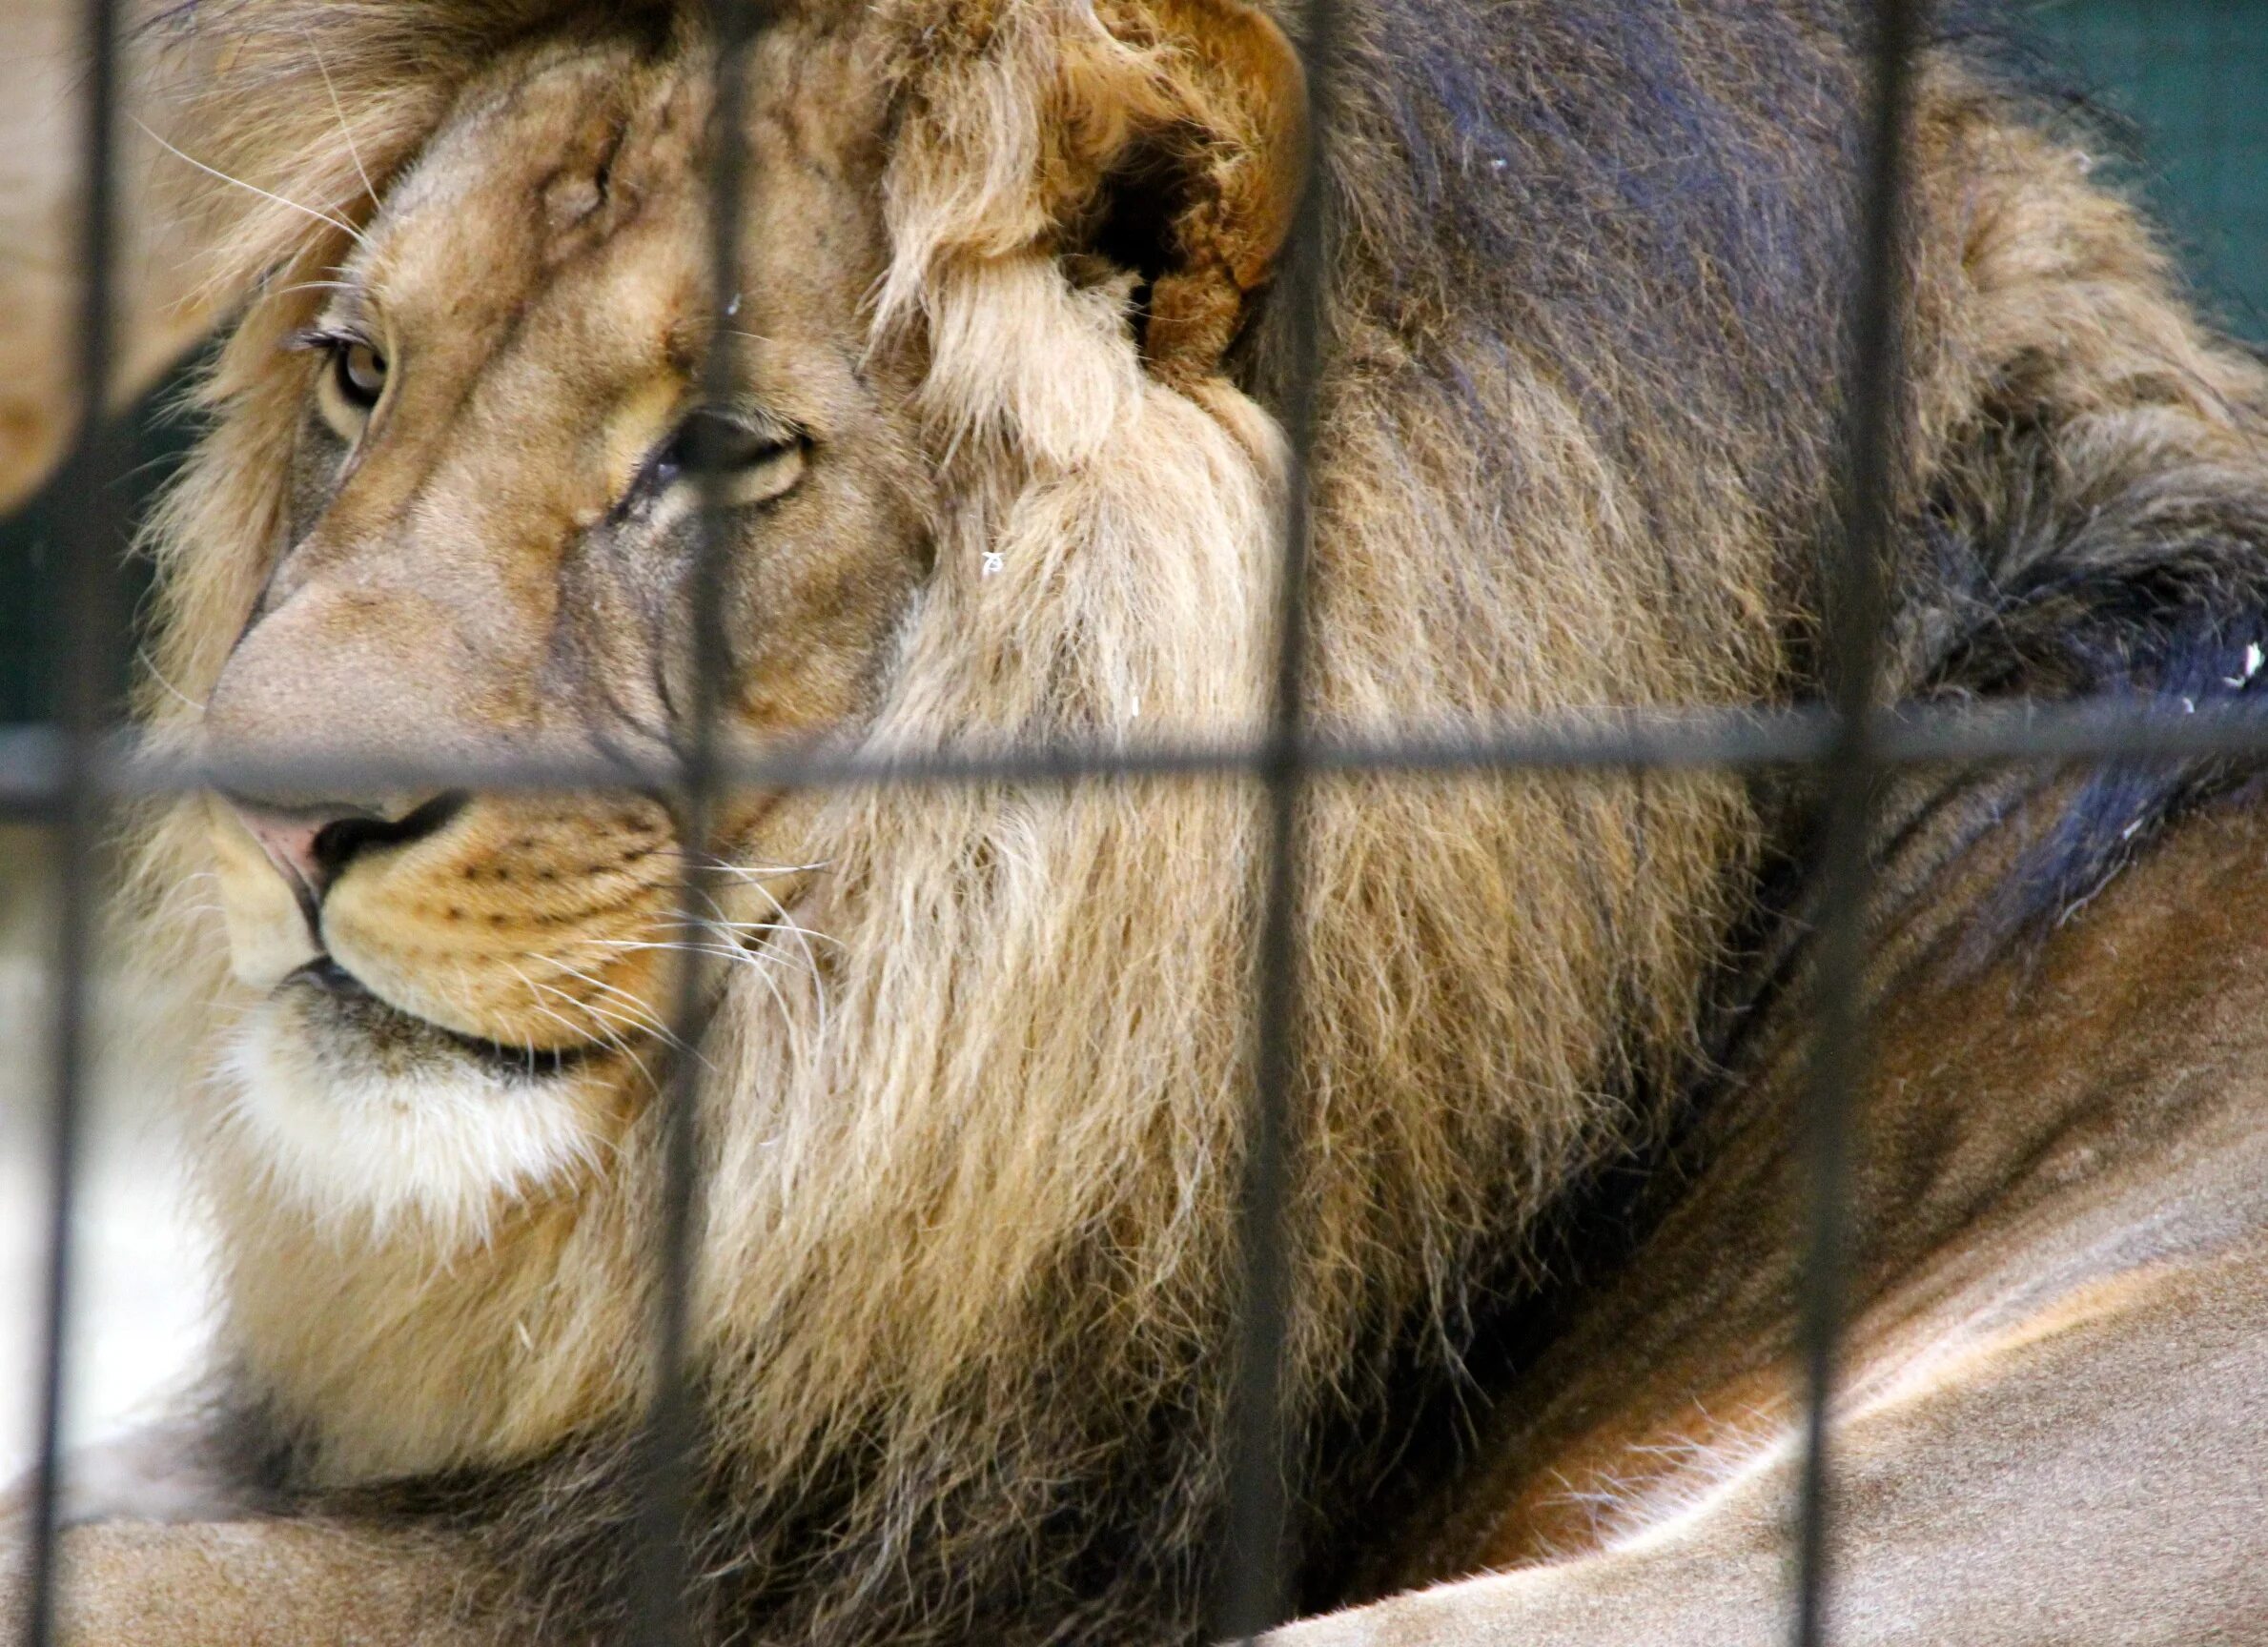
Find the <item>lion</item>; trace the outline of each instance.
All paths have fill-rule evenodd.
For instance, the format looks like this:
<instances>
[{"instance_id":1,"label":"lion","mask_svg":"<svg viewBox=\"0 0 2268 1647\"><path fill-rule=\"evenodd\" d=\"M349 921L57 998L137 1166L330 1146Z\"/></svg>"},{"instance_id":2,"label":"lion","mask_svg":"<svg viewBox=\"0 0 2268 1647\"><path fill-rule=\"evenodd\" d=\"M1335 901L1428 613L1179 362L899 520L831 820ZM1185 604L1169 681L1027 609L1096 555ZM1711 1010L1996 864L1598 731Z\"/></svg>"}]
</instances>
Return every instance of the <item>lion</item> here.
<instances>
[{"instance_id":1,"label":"lion","mask_svg":"<svg viewBox=\"0 0 2268 1647\"><path fill-rule=\"evenodd\" d=\"M735 291L710 291L706 230L717 49L702 8L670 0L203 0L163 11L202 286L237 305L200 391L211 427L152 529L160 580L144 726L156 748L223 762L273 752L666 758L688 738L697 625L718 619L726 731L755 753L1250 738L1267 711L1297 355L1278 276L1303 189L1321 190L1329 273L1314 455L1313 725L1358 739L1606 707L1788 706L1819 695L1867 78L1860 10L1791 0L1349 1L1318 135L1297 17L1274 0L903 0L767 8L745 53L746 190ZM703 1197L687 1324L696 1435L686 1601L698 1640L1194 1642L1221 1573L1265 809L1249 781L733 787L699 840L664 794L235 788L153 808L130 889L138 958L182 992L184 1085L223 1276L213 1392L166 1447L180 1519L84 1502L62 1544L69 1639L147 1642L627 1639L648 1400L664 1092L694 1059ZM1795 1173L1812 917L1800 864L1816 797L1799 778L1703 770L1618 777L1325 775L1302 800L1285 1366L1297 1645L1766 1641L1783 1628L1798 1456ZM2237 765L1905 772L1878 800L1870 985L1879 1017L1836 1423L1832 1617L1841 1641L2179 1641L2257 1635L2266 1352L2258 818ZM1897 347L1890 695L1907 702L2239 699L2268 677L2268 376L2193 315L2150 233L2045 105L1951 31L1919 62ZM718 964L699 1044L678 1044L672 1001L688 948ZM725 504L720 580L698 595L704 469ZM691 937L673 913L689 868L716 904ZM703 392L711 344L728 351L730 396Z\"/></svg>"}]
</instances>

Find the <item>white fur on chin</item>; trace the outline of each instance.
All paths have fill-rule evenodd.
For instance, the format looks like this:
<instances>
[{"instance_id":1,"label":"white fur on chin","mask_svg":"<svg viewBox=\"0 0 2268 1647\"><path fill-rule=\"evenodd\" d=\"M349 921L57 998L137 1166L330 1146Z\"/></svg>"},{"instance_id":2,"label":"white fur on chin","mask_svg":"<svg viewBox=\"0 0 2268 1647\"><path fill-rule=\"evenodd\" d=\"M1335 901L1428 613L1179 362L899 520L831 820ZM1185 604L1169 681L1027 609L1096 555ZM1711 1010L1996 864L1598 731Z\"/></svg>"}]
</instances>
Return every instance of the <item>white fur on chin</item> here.
<instances>
[{"instance_id":1,"label":"white fur on chin","mask_svg":"<svg viewBox=\"0 0 2268 1647\"><path fill-rule=\"evenodd\" d=\"M482 1232L501 1208L558 1182L592 1161L600 1145L583 1083L572 1077L519 1078L466 1059L425 1060L409 1068L385 1068L398 1061L373 1056L352 1032L307 1022L284 998L271 998L251 1014L224 1060L223 1075L233 1088L232 1117L268 1161L278 1190L331 1220L359 1214L380 1228L411 1216L462 1235Z\"/></svg>"}]
</instances>

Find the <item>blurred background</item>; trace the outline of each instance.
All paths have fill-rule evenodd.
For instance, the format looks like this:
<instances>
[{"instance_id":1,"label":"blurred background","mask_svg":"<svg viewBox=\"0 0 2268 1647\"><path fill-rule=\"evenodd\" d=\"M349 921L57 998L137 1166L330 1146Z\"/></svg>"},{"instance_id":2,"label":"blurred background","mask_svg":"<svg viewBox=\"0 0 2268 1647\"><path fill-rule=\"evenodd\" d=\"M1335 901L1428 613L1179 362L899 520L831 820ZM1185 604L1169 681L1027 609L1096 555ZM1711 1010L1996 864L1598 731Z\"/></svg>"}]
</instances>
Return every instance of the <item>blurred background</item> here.
<instances>
[{"instance_id":1,"label":"blurred background","mask_svg":"<svg viewBox=\"0 0 2268 1647\"><path fill-rule=\"evenodd\" d=\"M2146 202L2182 261L2200 303L2233 336L2268 346L2268 0L2013 0L2005 9L2017 56L2099 132L2103 173ZM97 1094L79 1223L79 1268L69 1430L80 1441L118 1432L184 1386L197 1360L205 1305L203 1258L162 1101L167 1078L164 1042L123 990L102 991ZM49 845L39 830L0 821L0 1480L15 1474L31 1442L32 1366L46 1187L41 1150L49 1064L47 957L53 951ZM39 722L52 702L54 526L66 499L45 494L0 522L0 731ZM120 484L132 514L148 503L194 433L174 412L179 378L151 396L133 420L133 474Z\"/></svg>"},{"instance_id":2,"label":"blurred background","mask_svg":"<svg viewBox=\"0 0 2268 1647\"><path fill-rule=\"evenodd\" d=\"M164 1040L147 1008L105 971L96 979L97 1059L92 1073L92 1103L78 1210L68 1429L76 1440L99 1440L156 1413L193 1378L204 1337L206 1267L196 1221L186 1199L178 1140L171 1130ZM48 965L53 949L51 851L45 833L18 825L0 825L0 1484L14 1476L29 1455L36 1417L31 1372L44 1291L42 1266L49 1197L45 1129L51 1054Z\"/></svg>"}]
</instances>

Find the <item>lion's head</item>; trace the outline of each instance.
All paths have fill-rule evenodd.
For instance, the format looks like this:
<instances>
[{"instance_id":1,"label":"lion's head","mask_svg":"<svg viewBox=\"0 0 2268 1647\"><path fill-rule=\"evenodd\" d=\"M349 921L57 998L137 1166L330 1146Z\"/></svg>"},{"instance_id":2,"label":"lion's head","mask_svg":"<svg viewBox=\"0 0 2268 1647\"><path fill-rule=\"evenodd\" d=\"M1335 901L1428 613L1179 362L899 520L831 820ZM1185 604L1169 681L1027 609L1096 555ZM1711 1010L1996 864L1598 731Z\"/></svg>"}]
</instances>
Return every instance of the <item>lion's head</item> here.
<instances>
[{"instance_id":1,"label":"lion's head","mask_svg":"<svg viewBox=\"0 0 2268 1647\"><path fill-rule=\"evenodd\" d=\"M472 80L317 287L267 374L292 377L296 405L276 557L204 707L203 739L217 752L362 743L378 750L668 748L693 702L689 563L697 535L696 441L720 449L734 539L725 582L734 723L771 739L825 737L865 719L878 702L894 634L931 558L935 486L921 467L906 351L873 346L861 304L885 268L874 114L842 51L800 55L754 146L766 201L740 294L725 317L740 398L702 406L697 387L708 330L705 80L647 42L525 48ZM232 1054L247 1098L239 1112L323 1203L484 1223L498 1193L537 1187L613 1148L644 1045L664 1037L679 864L669 814L652 799L353 794L237 796L215 808L214 829L239 978L263 992ZM724 932L750 969L774 966L809 877L809 824L788 797L741 796L719 826L736 866Z\"/></svg>"},{"instance_id":2,"label":"lion's head","mask_svg":"<svg viewBox=\"0 0 2268 1647\"><path fill-rule=\"evenodd\" d=\"M689 7L243 2L186 12L203 96L184 148L246 187L213 192L213 238L252 297L210 380L215 425L164 518L160 734L225 756L344 743L421 754L671 748L687 730L697 442L726 465L725 720L746 741L909 749L974 737L1222 738L1257 725L1284 486L1280 338L1268 287L1306 162L1299 57L1275 21L1238 0L781 7L750 48L741 288L714 306L705 278L710 51ZM243 793L181 808L156 826L145 871L159 929L217 977L204 1128L227 1274L225 1344L242 1398L274 1420L312 1488L413 1474L590 1483L644 1399L658 1081L675 1056L701 1058L706 1200L694 1332L714 1504L738 1554L722 1584L943 1618L1005 1581L1094 1598L1097 1560L1185 1621L1214 1517L1261 835L1257 795L1239 782L1144 780L1034 791L1005 785L733 794L718 818L720 1004L698 1051L668 1045L679 831L667 803L639 795ZM1331 173L1334 291L1318 460L1316 715L1356 731L1571 707L1763 700L1787 689L1794 556L1824 512L1832 295L1844 223L1821 158L1779 130L1842 107L1838 58L1761 69L1728 33L1701 126L1604 97L1563 146L1493 98L1583 98L1604 48L1538 21L1522 73L1488 61L1505 31L1440 43L1440 97L1411 101L1353 45ZM1738 783L1700 775L1575 785L1457 779L1318 783L1306 814L1295 1392L1303 1423L1358 1410L1390 1358L1437 1343L1568 1183L1643 1129L1690 1055L1702 980L1735 909L1756 830ZM1768 257L1698 197L1570 241L1551 214L1617 182L1641 148L1743 173L1787 218ZM227 931L163 894L216 867ZM735 393L705 401L699 363L721 327ZM1706 278L1677 260L1718 235Z\"/></svg>"}]
</instances>

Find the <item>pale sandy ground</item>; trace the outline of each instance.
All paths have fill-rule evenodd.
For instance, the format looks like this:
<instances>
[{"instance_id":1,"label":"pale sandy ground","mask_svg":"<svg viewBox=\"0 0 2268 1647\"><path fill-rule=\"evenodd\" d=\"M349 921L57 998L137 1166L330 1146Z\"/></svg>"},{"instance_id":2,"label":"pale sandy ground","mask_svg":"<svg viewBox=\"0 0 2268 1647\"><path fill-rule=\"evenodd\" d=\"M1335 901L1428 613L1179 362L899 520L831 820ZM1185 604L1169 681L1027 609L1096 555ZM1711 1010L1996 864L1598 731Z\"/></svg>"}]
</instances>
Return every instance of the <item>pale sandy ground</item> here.
<instances>
[{"instance_id":1,"label":"pale sandy ground","mask_svg":"<svg viewBox=\"0 0 2268 1647\"><path fill-rule=\"evenodd\" d=\"M202 1244L183 1191L177 1149L169 1137L163 1089L166 1049L129 993L114 986L100 989L93 1109L76 1230L77 1265L66 1418L68 1437L81 1443L110 1436L162 1409L167 1395L186 1386L200 1356L208 1303ZM50 1082L52 931L46 910L49 866L44 839L29 831L0 826L0 1480L13 1478L29 1456L35 1419L34 1379L42 1302L41 1255L49 1195L44 1142Z\"/></svg>"}]
</instances>

